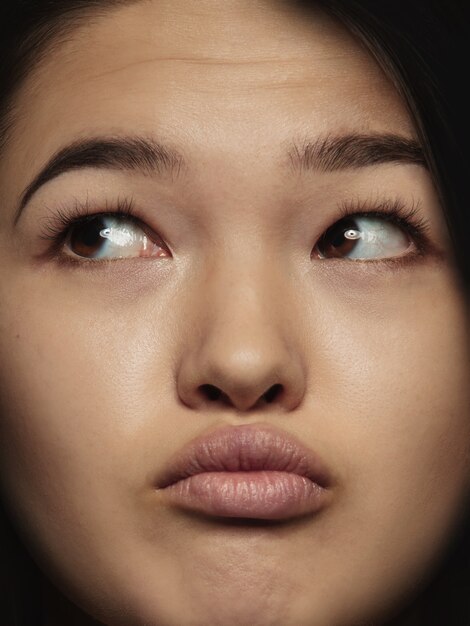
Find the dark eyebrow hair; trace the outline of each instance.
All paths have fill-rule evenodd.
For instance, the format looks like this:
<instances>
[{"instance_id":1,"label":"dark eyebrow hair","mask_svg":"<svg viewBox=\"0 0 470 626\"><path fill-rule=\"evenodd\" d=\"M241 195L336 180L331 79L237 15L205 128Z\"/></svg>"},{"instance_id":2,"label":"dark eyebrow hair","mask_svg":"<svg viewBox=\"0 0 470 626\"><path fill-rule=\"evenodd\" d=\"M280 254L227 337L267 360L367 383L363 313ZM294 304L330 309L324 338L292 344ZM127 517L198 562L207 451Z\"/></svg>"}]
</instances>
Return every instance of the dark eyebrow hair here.
<instances>
[{"instance_id":1,"label":"dark eyebrow hair","mask_svg":"<svg viewBox=\"0 0 470 626\"><path fill-rule=\"evenodd\" d=\"M134 170L153 173L178 175L186 164L182 154L174 148L163 144L150 137L101 137L77 140L59 150L47 163L22 194L14 219L16 225L26 205L41 186L61 174L71 170L87 168L100 168ZM393 134L353 134L339 136L329 135L310 141L305 140L301 145L293 143L287 152L293 170L301 171L310 170L327 172L350 168L358 168L387 162L412 163L427 167L422 148L416 140Z\"/></svg>"},{"instance_id":2,"label":"dark eyebrow hair","mask_svg":"<svg viewBox=\"0 0 470 626\"><path fill-rule=\"evenodd\" d=\"M61 149L52 157L22 194L18 208L15 214L14 224L16 225L26 205L39 188L49 181L65 172L88 167L99 168L133 170L161 174L165 173L178 175L185 164L183 156L175 149L151 139L142 137L106 137L77 140Z\"/></svg>"},{"instance_id":3,"label":"dark eyebrow hair","mask_svg":"<svg viewBox=\"0 0 470 626\"><path fill-rule=\"evenodd\" d=\"M350 168L358 168L390 162L403 163L413 163L427 168L427 163L422 148L417 140L396 134L352 134L340 136L329 135L310 141L306 140L300 145L294 143L287 152L293 170L297 171L314 170L312 171L330 172Z\"/></svg>"}]
</instances>

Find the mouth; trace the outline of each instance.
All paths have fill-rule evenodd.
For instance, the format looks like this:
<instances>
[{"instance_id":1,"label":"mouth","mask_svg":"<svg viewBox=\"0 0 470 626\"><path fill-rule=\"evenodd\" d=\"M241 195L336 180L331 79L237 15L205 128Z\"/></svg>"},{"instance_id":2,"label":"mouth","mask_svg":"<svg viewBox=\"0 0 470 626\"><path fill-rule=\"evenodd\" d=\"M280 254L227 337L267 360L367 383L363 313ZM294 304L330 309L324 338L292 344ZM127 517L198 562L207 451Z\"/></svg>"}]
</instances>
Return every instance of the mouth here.
<instances>
[{"instance_id":1,"label":"mouth","mask_svg":"<svg viewBox=\"0 0 470 626\"><path fill-rule=\"evenodd\" d=\"M252 424L237 426L226 426L193 440L174 455L157 481L157 489L171 505L212 516L272 520L282 520L317 513L330 501L332 480L329 472L316 453L302 444L292 435L272 426Z\"/></svg>"}]
</instances>

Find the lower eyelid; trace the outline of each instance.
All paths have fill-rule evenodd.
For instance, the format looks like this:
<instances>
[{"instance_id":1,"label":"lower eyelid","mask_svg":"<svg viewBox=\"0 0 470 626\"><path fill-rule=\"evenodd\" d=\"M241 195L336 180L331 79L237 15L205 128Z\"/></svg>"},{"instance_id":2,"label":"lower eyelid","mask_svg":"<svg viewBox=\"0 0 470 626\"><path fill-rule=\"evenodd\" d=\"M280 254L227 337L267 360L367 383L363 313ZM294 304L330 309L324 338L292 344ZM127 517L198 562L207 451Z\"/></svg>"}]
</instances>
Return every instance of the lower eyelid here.
<instances>
[{"instance_id":1,"label":"lower eyelid","mask_svg":"<svg viewBox=\"0 0 470 626\"><path fill-rule=\"evenodd\" d=\"M367 268L381 270L385 268L392 270L401 270L424 265L428 263L445 261L446 257L444 252L437 249L432 249L426 252L415 248L413 251L394 257L374 259L348 259L334 258L318 259L323 263L327 263L330 268L336 263L344 269L353 267L367 270Z\"/></svg>"},{"instance_id":2,"label":"lower eyelid","mask_svg":"<svg viewBox=\"0 0 470 626\"><path fill-rule=\"evenodd\" d=\"M127 267L132 264L144 264L148 265L149 261L157 262L160 264L169 260L170 257L126 257L95 260L86 258L80 259L74 257L70 255L60 253L50 260L54 261L59 267L66 269L81 270L97 272L102 271L110 271L116 269L123 262L122 268Z\"/></svg>"}]
</instances>

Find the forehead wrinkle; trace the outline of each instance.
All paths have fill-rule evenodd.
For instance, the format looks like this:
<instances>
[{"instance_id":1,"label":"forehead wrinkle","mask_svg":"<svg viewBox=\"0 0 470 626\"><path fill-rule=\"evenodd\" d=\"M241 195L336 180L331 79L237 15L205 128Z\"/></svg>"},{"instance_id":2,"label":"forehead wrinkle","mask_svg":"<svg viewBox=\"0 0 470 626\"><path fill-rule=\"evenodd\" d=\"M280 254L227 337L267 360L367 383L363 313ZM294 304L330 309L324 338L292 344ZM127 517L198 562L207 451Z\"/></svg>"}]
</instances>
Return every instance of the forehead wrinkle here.
<instances>
[{"instance_id":1,"label":"forehead wrinkle","mask_svg":"<svg viewBox=\"0 0 470 626\"><path fill-rule=\"evenodd\" d=\"M355 56L360 60L365 54L350 37L345 41L337 41L335 37L325 42L315 40L313 27L318 25L313 20L307 24L313 31L305 41L296 42L291 58L286 59L285 55L293 41L286 33L285 40L276 41L276 45L267 47L264 39L259 41L252 34L241 42L231 27L227 29L227 36L220 41L228 45L225 49L198 36L194 37L193 45L189 45L188 35L192 34L194 25L192 20L185 29L178 24L174 16L169 25L169 31L175 31L173 37L168 40L157 37L158 32L138 33L131 37L134 21L132 11L128 16L130 23L127 28L120 24L126 8L121 6L121 10L109 11L108 20L96 19L75 29L69 39L56 46L56 60L50 60L61 69L71 60L71 67L76 69L75 58L79 59L78 66L84 75L96 66L96 57L102 62L108 57L118 62L120 57L123 63L121 67L113 67L89 76L93 79L132 69L156 62L179 62L191 65L237 66L275 64L283 66L290 63L298 63L309 66L314 71L315 61L335 61L342 58L350 63ZM147 48L150 58L134 59L126 59L121 57L133 55L138 47L143 51ZM217 12L217 6L211 5L202 14L212 15ZM135 10L143 1L133 1L128 9ZM188 18L186 12L181 13L176 6L176 17ZM249 44L250 56L242 53L247 48L239 44ZM114 19L118 20L112 32L109 24ZM338 52L338 42L342 47L346 46L345 52ZM281 34L284 29L283 21L279 20ZM194 54L194 50L199 48L203 54ZM94 50L93 59L88 58L92 55L88 50ZM152 13L148 19L157 18ZM168 54L168 49L173 49L174 53ZM216 32L221 35L220 27ZM237 13L241 10L237 4ZM301 30L305 30L304 23ZM222 27L222 34L226 31ZM46 58L45 65L49 65ZM226 13L225 8L221 15Z\"/></svg>"},{"instance_id":2,"label":"forehead wrinkle","mask_svg":"<svg viewBox=\"0 0 470 626\"><path fill-rule=\"evenodd\" d=\"M189 57L167 56L129 62L122 66L100 72L95 74L89 75L88 79L93 80L134 69L137 67L143 67L155 63L178 63L190 65L225 67L264 66L269 65L285 66L291 64L296 64L300 61L305 63L305 59L276 59L275 57L263 59L220 59L209 57Z\"/></svg>"},{"instance_id":3,"label":"forehead wrinkle","mask_svg":"<svg viewBox=\"0 0 470 626\"><path fill-rule=\"evenodd\" d=\"M174 72L184 70L184 66L207 68L208 72L211 68L215 71L219 68L241 70L253 68L253 72L234 76L238 81L236 85L230 85L229 76L224 74L222 78L224 83L224 92L233 87L242 92L265 88L270 89L311 89L312 84L333 84L339 80L345 80L353 89L358 80L358 76L351 76L350 68L334 68L334 72L330 69L321 68L321 72L313 70L315 58L303 58L281 59L274 57L259 59L219 59L211 57L179 57L166 56L129 62L121 66L103 70L97 73L85 75L77 81L75 77L77 72L70 72L72 84L84 84L97 81L124 73L154 64L175 64ZM208 75L208 84L204 85L204 75L198 75L198 84L194 87L195 91L204 93L220 92L220 81L214 81L214 74ZM363 76L359 77L370 85L371 80L375 84L378 77L372 72L368 72ZM270 69L272 71L261 74L254 72L257 67ZM327 60L338 58L346 59L347 55L323 57Z\"/></svg>"}]
</instances>

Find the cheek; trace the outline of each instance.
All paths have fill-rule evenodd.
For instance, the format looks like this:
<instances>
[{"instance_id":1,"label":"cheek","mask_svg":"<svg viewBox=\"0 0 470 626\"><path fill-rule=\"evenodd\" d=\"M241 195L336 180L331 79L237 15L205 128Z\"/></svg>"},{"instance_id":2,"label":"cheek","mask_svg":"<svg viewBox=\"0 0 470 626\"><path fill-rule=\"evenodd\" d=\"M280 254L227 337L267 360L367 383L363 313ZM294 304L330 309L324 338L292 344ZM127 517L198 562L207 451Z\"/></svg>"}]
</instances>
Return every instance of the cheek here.
<instances>
[{"instance_id":1,"label":"cheek","mask_svg":"<svg viewBox=\"0 0 470 626\"><path fill-rule=\"evenodd\" d=\"M30 285L28 306L17 306L22 296L9 290L10 302L3 312L0 337L0 358L10 364L0 378L0 470L3 490L18 512L19 524L34 538L39 527L54 545L58 536L65 545L74 532L81 537L83 517L94 518L95 527L105 528L112 518L117 498L126 497L135 486L143 484L146 470L155 468L159 461L155 445L148 445L146 458L144 441L150 426L158 438L161 416L169 413L162 399L173 397L167 386L172 382L170 365L163 360L171 354L164 341L172 334L163 330L156 339L149 324L143 319L136 323L136 312L113 311L80 294L44 293ZM157 441L158 453L165 452L166 443ZM48 528L61 529L53 539ZM152 312L158 317L157 306Z\"/></svg>"},{"instance_id":2,"label":"cheek","mask_svg":"<svg viewBox=\"0 0 470 626\"><path fill-rule=\"evenodd\" d=\"M330 539L341 544L343 562L353 562L360 553L361 569L372 587L378 584L373 578L386 566L390 594L407 577L410 582L432 571L431 562L439 556L449 535L449 530L458 519L465 495L470 493L470 375L468 320L458 296L446 286L444 276L441 284L435 282L433 290L417 286L406 295L380 290L380 296L348 301L347 306L337 308L331 329L336 331L324 340L330 347L332 369L319 393L319 414L331 416L317 426L314 434L331 446L331 457L342 454L344 492L337 502L336 534Z\"/></svg>"}]
</instances>

